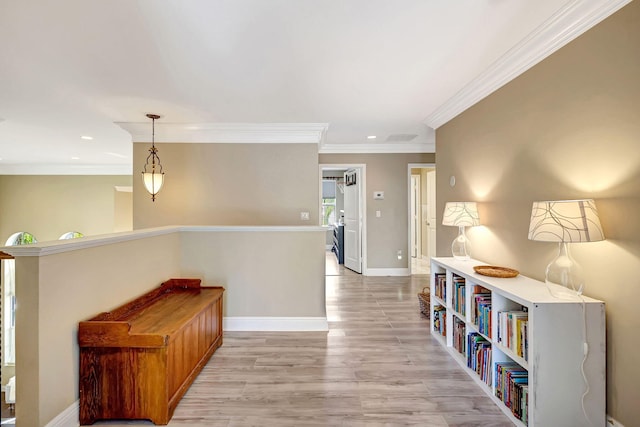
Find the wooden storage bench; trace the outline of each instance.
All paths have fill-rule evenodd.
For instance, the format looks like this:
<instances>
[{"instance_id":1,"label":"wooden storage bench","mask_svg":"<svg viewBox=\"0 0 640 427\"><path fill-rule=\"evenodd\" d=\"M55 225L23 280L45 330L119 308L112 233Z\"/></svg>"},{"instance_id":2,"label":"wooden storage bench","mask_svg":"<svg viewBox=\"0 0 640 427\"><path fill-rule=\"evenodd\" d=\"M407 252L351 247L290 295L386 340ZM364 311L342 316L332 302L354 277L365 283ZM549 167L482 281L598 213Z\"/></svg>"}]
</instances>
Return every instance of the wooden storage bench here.
<instances>
[{"instance_id":1,"label":"wooden storage bench","mask_svg":"<svg viewBox=\"0 0 640 427\"><path fill-rule=\"evenodd\" d=\"M168 423L179 401L215 350L222 344L222 298L224 287L200 287L200 279L170 279L157 288L114 310L79 323L78 338L80 349L80 425L88 425L98 420L113 419L148 419L155 423L164 425Z\"/></svg>"}]
</instances>

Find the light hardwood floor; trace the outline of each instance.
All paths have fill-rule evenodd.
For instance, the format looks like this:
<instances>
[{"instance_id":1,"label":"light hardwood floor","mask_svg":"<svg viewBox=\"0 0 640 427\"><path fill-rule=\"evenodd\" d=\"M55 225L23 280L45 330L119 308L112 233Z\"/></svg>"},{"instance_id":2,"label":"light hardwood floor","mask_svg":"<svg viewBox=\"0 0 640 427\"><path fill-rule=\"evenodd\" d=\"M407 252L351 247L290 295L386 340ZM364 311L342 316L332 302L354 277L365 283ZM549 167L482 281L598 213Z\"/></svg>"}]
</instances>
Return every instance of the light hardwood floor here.
<instances>
[{"instance_id":1,"label":"light hardwood floor","mask_svg":"<svg viewBox=\"0 0 640 427\"><path fill-rule=\"evenodd\" d=\"M405 426L513 426L494 404L431 337L428 330L430 323L419 315L417 294L428 282L428 276L396 277L364 277L333 263L332 254L328 254L326 285L327 312L330 332L283 333L225 332L223 346L216 352L180 403L169 426ZM134 425L147 426L150 422L100 422L95 425L124 426Z\"/></svg>"}]
</instances>

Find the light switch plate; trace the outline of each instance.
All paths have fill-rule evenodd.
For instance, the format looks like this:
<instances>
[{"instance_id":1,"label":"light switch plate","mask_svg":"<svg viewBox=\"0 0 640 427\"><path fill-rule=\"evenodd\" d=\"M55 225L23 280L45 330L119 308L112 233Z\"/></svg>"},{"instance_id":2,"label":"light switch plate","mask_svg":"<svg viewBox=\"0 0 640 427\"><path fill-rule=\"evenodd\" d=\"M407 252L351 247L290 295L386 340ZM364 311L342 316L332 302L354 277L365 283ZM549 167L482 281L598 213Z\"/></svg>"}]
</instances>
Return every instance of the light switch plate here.
<instances>
[{"instance_id":1,"label":"light switch plate","mask_svg":"<svg viewBox=\"0 0 640 427\"><path fill-rule=\"evenodd\" d=\"M306 221L308 221L310 219L309 212L300 212L300 219Z\"/></svg>"}]
</instances>

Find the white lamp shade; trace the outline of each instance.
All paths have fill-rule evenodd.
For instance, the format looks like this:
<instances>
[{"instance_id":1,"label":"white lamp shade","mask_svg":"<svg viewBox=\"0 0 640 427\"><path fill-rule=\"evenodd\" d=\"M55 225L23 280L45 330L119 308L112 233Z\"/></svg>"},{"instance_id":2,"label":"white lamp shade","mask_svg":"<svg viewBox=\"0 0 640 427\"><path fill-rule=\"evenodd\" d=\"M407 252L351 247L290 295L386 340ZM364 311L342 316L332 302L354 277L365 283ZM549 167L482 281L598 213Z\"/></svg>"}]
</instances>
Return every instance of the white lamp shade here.
<instances>
[{"instance_id":1,"label":"white lamp shade","mask_svg":"<svg viewBox=\"0 0 640 427\"><path fill-rule=\"evenodd\" d=\"M448 226L475 226L480 225L479 216L476 202L446 202L442 224Z\"/></svg>"},{"instance_id":2,"label":"white lamp shade","mask_svg":"<svg viewBox=\"0 0 640 427\"><path fill-rule=\"evenodd\" d=\"M162 187L164 178L164 173L143 172L143 182L146 189L150 194L154 195L158 193Z\"/></svg>"},{"instance_id":3,"label":"white lamp shade","mask_svg":"<svg viewBox=\"0 0 640 427\"><path fill-rule=\"evenodd\" d=\"M590 242L604 240L604 236L595 203L592 199L584 200L544 201L533 202L528 238L535 241L558 242Z\"/></svg>"}]
</instances>

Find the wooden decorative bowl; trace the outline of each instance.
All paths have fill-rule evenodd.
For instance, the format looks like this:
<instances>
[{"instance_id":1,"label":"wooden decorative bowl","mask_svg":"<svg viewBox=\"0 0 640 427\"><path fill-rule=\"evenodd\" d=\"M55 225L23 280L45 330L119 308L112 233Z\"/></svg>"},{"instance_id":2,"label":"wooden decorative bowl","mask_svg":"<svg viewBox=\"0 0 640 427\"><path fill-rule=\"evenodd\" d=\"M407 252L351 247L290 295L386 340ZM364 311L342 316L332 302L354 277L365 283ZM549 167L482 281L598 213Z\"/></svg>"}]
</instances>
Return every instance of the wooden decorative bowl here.
<instances>
[{"instance_id":1,"label":"wooden decorative bowl","mask_svg":"<svg viewBox=\"0 0 640 427\"><path fill-rule=\"evenodd\" d=\"M510 278L515 277L520 273L517 270L504 267L487 265L482 265L478 266L474 266L474 271L479 274L492 277L503 278Z\"/></svg>"}]
</instances>

